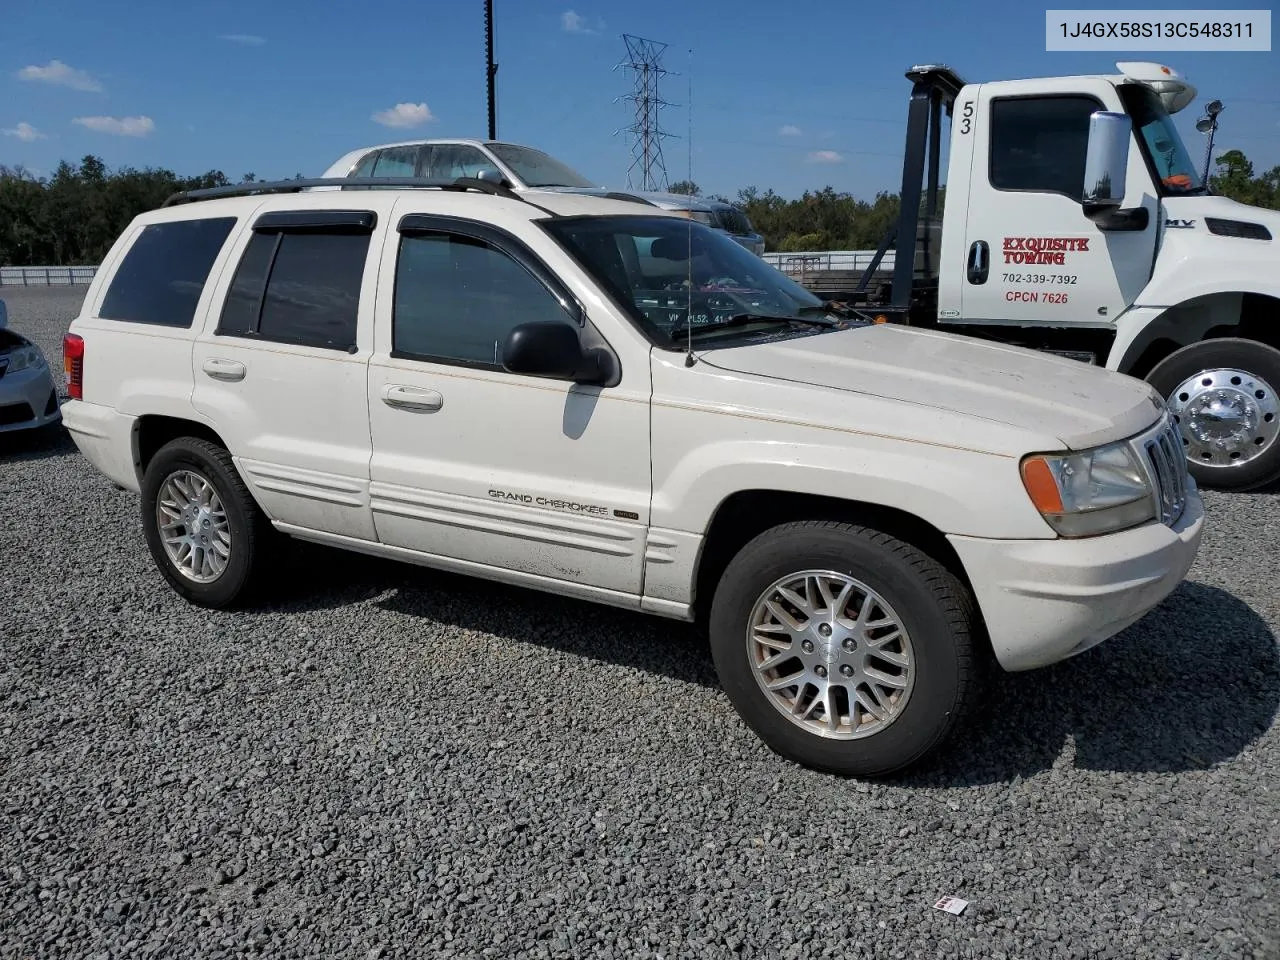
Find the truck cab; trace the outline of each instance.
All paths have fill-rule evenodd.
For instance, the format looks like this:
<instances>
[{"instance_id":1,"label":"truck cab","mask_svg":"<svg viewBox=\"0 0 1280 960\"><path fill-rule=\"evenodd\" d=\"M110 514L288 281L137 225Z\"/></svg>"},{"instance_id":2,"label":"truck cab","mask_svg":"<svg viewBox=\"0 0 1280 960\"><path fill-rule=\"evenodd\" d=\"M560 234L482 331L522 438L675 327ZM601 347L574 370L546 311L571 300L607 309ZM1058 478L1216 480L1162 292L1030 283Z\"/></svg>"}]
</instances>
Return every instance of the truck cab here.
<instances>
[{"instance_id":1,"label":"truck cab","mask_svg":"<svg viewBox=\"0 0 1280 960\"><path fill-rule=\"evenodd\" d=\"M901 220L880 253L900 237L915 237L915 257L896 256L892 284L877 293L867 281L879 264L878 256L854 297L888 320L931 326L1059 353L1150 381L1165 397L1179 422L1189 468L1201 486L1249 490L1280 479L1280 278L1275 236L1280 230L1280 214L1212 195L1170 118L1194 100L1197 89L1171 67L1147 62L1119 62L1117 74L967 83L946 66L915 67L907 74L913 85L904 164ZM945 196L939 186L943 114L950 126Z\"/></svg>"}]
</instances>

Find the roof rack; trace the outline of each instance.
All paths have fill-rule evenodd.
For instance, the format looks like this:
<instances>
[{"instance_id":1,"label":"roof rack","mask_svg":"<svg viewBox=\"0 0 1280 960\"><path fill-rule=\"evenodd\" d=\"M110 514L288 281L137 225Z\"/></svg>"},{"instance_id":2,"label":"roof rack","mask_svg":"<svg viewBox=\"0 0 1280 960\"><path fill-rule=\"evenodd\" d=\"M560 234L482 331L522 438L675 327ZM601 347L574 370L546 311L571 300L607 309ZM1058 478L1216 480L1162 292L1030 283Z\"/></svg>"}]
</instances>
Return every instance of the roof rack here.
<instances>
[{"instance_id":1,"label":"roof rack","mask_svg":"<svg viewBox=\"0 0 1280 960\"><path fill-rule=\"evenodd\" d=\"M167 207L187 202L228 197L295 192L314 187L371 188L427 188L456 191L474 190L496 196L530 202L506 185L477 178L438 179L406 177L352 177L348 178L310 178L276 181L251 181L238 184L177 192L168 197L160 206Z\"/></svg>"}]
</instances>

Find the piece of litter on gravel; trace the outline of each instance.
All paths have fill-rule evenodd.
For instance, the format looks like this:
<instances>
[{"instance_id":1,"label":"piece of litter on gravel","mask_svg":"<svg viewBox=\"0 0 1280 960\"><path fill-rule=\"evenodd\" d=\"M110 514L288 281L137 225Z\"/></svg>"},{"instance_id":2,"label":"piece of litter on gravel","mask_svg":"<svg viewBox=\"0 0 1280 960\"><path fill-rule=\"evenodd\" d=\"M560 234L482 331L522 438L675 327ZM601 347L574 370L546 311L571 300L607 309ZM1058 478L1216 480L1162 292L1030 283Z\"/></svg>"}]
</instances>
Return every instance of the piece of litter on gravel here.
<instances>
[{"instance_id":1,"label":"piece of litter on gravel","mask_svg":"<svg viewBox=\"0 0 1280 960\"><path fill-rule=\"evenodd\" d=\"M944 896L934 904L934 908L956 915L961 914L969 904L969 901L953 896Z\"/></svg>"}]
</instances>

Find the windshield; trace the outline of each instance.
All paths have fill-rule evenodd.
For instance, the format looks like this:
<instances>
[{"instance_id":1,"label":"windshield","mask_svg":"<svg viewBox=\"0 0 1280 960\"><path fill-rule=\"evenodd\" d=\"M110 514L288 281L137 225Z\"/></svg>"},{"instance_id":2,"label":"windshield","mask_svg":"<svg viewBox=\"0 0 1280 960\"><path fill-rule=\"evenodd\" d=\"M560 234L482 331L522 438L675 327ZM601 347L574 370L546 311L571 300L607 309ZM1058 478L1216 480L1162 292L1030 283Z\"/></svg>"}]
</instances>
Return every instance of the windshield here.
<instances>
[{"instance_id":1,"label":"windshield","mask_svg":"<svg viewBox=\"0 0 1280 960\"><path fill-rule=\"evenodd\" d=\"M1121 95L1165 193L1174 195L1204 192L1204 185L1171 118L1155 93L1148 87L1136 84L1125 84L1120 87Z\"/></svg>"},{"instance_id":2,"label":"windshield","mask_svg":"<svg viewBox=\"0 0 1280 960\"><path fill-rule=\"evenodd\" d=\"M697 222L672 217L641 215L565 218L542 223L633 316L654 342L663 347L680 347L687 330L696 341L764 333L803 332L800 322L811 323L826 312L822 300L725 235ZM760 317L746 322L747 314Z\"/></svg>"},{"instance_id":3,"label":"windshield","mask_svg":"<svg viewBox=\"0 0 1280 960\"><path fill-rule=\"evenodd\" d=\"M566 165L539 150L519 145L502 143L488 143L488 148L505 164L512 169L524 184L529 187L593 187L597 186Z\"/></svg>"}]
</instances>

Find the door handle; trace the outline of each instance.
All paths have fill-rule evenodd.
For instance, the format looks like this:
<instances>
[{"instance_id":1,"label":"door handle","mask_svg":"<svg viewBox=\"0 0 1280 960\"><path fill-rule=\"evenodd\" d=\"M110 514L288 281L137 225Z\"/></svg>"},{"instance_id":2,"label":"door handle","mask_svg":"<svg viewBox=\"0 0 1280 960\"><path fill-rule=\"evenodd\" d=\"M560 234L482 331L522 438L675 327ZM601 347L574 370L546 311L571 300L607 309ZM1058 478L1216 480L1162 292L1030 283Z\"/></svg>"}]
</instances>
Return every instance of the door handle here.
<instances>
[{"instance_id":1,"label":"door handle","mask_svg":"<svg viewBox=\"0 0 1280 960\"><path fill-rule=\"evenodd\" d=\"M443 397L438 391L424 389L403 385L388 384L383 386L381 393L384 403L393 407L420 412L432 412L440 410L443 404Z\"/></svg>"},{"instance_id":2,"label":"door handle","mask_svg":"<svg viewBox=\"0 0 1280 960\"><path fill-rule=\"evenodd\" d=\"M968 282L977 285L984 284L988 278L989 266L989 249L986 241L975 241L970 248L967 275Z\"/></svg>"},{"instance_id":3,"label":"door handle","mask_svg":"<svg viewBox=\"0 0 1280 960\"><path fill-rule=\"evenodd\" d=\"M207 375L214 379L225 381L240 381L246 376L246 368L243 363L219 358L208 358L203 363L202 368Z\"/></svg>"}]
</instances>

